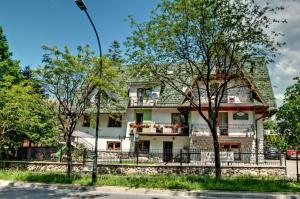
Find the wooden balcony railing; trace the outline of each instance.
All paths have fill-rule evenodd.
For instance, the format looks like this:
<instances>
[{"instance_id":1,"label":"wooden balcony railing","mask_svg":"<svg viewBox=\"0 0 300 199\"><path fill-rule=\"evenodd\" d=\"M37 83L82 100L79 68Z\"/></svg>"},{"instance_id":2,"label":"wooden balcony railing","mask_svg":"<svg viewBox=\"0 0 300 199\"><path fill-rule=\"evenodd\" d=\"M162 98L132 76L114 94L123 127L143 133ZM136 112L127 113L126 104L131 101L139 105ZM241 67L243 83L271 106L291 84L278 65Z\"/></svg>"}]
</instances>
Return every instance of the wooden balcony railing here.
<instances>
[{"instance_id":1,"label":"wooden balcony railing","mask_svg":"<svg viewBox=\"0 0 300 199\"><path fill-rule=\"evenodd\" d=\"M152 124L146 123L142 124L130 123L129 126L131 135L132 134L136 133L147 134L155 134L172 135L176 134L183 135L187 135L189 134L189 130L188 126L181 124L160 123L150 123Z\"/></svg>"},{"instance_id":2,"label":"wooden balcony railing","mask_svg":"<svg viewBox=\"0 0 300 199\"><path fill-rule=\"evenodd\" d=\"M253 137L254 135L253 125L251 124L227 124L229 125L218 126L217 130L219 136L242 137ZM203 123L201 124L192 124L192 136L211 136L211 133L209 128L207 124Z\"/></svg>"}]
</instances>

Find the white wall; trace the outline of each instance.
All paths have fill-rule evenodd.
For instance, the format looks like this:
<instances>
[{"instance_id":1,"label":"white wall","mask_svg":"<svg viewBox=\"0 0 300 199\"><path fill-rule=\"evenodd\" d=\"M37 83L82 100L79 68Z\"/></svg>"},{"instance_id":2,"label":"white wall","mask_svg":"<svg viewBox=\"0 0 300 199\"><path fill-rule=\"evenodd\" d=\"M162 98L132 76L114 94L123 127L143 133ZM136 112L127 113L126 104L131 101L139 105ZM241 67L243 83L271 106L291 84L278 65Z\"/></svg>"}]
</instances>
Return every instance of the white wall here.
<instances>
[{"instance_id":1,"label":"white wall","mask_svg":"<svg viewBox=\"0 0 300 199\"><path fill-rule=\"evenodd\" d=\"M257 121L257 138L259 139L263 139L263 119L261 119ZM257 119L261 117L263 115L257 115L256 117Z\"/></svg>"},{"instance_id":2,"label":"white wall","mask_svg":"<svg viewBox=\"0 0 300 199\"><path fill-rule=\"evenodd\" d=\"M159 108L161 109L154 108L156 109L152 109L152 121L156 123L171 123L171 114L174 113L179 113L179 111L175 108Z\"/></svg>"},{"instance_id":3,"label":"white wall","mask_svg":"<svg viewBox=\"0 0 300 199\"><path fill-rule=\"evenodd\" d=\"M245 103L250 102L250 98L249 93L250 95L250 90L248 84L246 80L231 80L233 81L229 82L227 88L231 88L227 91L228 100L229 102L229 97L234 98L234 102L231 103ZM207 103L207 96L205 92L204 92L202 93L201 94L201 99L202 103ZM206 89L203 83L201 82L199 82L201 88L205 90ZM194 89L194 94L197 98L198 94L198 93L196 89Z\"/></svg>"},{"instance_id":4,"label":"white wall","mask_svg":"<svg viewBox=\"0 0 300 199\"><path fill-rule=\"evenodd\" d=\"M187 136L141 136L141 140L149 140L150 142L150 150L163 150L163 143L164 141L168 141L173 142L173 149L181 149L185 146L189 146L189 137Z\"/></svg>"},{"instance_id":5,"label":"white wall","mask_svg":"<svg viewBox=\"0 0 300 199\"><path fill-rule=\"evenodd\" d=\"M127 123L126 118L127 120L126 114L122 114L122 126L120 127L108 127L108 122L109 114L100 114L99 138L100 137L118 138L120 136L125 136L126 134L126 129ZM94 136L95 136L96 127L91 124L90 127L84 127L82 126L83 120L83 116L78 122L76 126L76 130L77 130L88 133Z\"/></svg>"}]
</instances>

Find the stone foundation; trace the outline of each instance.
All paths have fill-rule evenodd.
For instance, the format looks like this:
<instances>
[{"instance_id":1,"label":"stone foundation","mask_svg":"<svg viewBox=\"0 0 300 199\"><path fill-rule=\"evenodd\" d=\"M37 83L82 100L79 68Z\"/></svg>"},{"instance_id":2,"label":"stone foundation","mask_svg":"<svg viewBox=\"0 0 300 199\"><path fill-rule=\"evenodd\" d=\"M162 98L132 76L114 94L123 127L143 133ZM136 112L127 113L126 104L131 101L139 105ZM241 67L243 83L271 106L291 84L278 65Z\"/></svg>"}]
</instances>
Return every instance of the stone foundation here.
<instances>
[{"instance_id":1,"label":"stone foundation","mask_svg":"<svg viewBox=\"0 0 300 199\"><path fill-rule=\"evenodd\" d=\"M236 137L220 136L219 139L219 143L240 143L241 145L240 152L243 153L251 153L254 148L255 151L255 139L252 137ZM191 148L196 149L212 150L213 152L213 140L212 136L193 136L192 135L190 144Z\"/></svg>"},{"instance_id":2,"label":"stone foundation","mask_svg":"<svg viewBox=\"0 0 300 199\"><path fill-rule=\"evenodd\" d=\"M103 174L131 174L135 173L140 174L180 174L203 175L214 175L214 166L184 166L162 165L123 165L98 165L98 173ZM285 166L273 166L269 167L265 166L222 166L222 176L238 176L242 175L261 176L285 176ZM39 162L28 162L6 161L0 161L0 169L7 169L11 168L15 169L33 171L46 171L61 172L65 172L67 168L67 163ZM83 167L82 164L73 163L73 171L78 172L82 171Z\"/></svg>"},{"instance_id":3,"label":"stone foundation","mask_svg":"<svg viewBox=\"0 0 300 199\"><path fill-rule=\"evenodd\" d=\"M214 176L215 175L213 166L145 166L123 165L104 165L98 166L98 172L101 174L179 174L202 175L210 175ZM241 176L245 175L258 176L280 176L285 177L285 167L238 167L222 166L222 176Z\"/></svg>"}]
</instances>

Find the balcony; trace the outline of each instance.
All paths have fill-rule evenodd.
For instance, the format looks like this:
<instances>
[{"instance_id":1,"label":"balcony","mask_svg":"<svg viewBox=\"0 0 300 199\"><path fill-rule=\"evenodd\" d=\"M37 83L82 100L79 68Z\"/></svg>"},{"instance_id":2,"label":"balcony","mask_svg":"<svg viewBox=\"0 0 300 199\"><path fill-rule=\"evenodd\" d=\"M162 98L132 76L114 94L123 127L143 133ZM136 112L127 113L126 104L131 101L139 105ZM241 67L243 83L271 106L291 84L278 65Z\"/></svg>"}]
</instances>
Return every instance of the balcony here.
<instances>
[{"instance_id":1,"label":"balcony","mask_svg":"<svg viewBox=\"0 0 300 199\"><path fill-rule=\"evenodd\" d=\"M142 124L130 123L129 125L130 133L131 134L139 133L141 135L168 135L172 136L173 135L177 135L188 136L189 134L189 130L188 126L185 126L181 124L160 123Z\"/></svg>"},{"instance_id":2,"label":"balcony","mask_svg":"<svg viewBox=\"0 0 300 199\"><path fill-rule=\"evenodd\" d=\"M157 100L154 99L150 97L130 97L129 104L130 107L148 107L155 106Z\"/></svg>"},{"instance_id":3,"label":"balcony","mask_svg":"<svg viewBox=\"0 0 300 199\"><path fill-rule=\"evenodd\" d=\"M253 137L254 135L253 125L251 124L229 124L225 126L220 126L217 128L218 136L237 137ZM200 124L192 124L192 136L211 136L210 130L207 124L206 123L202 123Z\"/></svg>"}]
</instances>

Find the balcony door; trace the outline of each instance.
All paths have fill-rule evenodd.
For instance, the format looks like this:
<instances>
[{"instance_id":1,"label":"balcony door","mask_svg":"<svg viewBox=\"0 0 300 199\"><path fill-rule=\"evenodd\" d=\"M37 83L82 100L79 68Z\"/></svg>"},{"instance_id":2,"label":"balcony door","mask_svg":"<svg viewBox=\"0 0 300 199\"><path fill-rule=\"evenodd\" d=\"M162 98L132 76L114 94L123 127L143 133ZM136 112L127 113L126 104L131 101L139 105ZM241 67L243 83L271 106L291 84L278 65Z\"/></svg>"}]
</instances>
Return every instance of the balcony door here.
<instances>
[{"instance_id":1,"label":"balcony door","mask_svg":"<svg viewBox=\"0 0 300 199\"><path fill-rule=\"evenodd\" d=\"M143 124L143 113L136 113L136 124ZM142 132L142 128L140 127L138 127L137 130L137 132Z\"/></svg>"},{"instance_id":2,"label":"balcony door","mask_svg":"<svg viewBox=\"0 0 300 199\"><path fill-rule=\"evenodd\" d=\"M145 88L138 88L137 91L138 105L141 106L143 105L143 103L145 92Z\"/></svg>"},{"instance_id":3,"label":"balcony door","mask_svg":"<svg viewBox=\"0 0 300 199\"><path fill-rule=\"evenodd\" d=\"M220 112L219 117L219 121L220 135L227 136L228 134L228 112Z\"/></svg>"}]
</instances>

